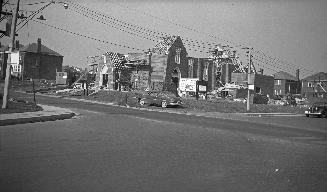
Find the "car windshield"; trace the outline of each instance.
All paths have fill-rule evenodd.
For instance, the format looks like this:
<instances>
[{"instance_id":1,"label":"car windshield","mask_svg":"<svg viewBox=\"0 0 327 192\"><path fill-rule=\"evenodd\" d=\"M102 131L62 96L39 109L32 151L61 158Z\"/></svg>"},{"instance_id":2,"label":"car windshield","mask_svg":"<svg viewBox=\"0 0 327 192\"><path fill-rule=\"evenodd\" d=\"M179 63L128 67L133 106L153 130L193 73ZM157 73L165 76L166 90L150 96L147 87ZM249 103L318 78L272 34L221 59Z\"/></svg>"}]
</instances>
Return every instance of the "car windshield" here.
<instances>
[{"instance_id":1,"label":"car windshield","mask_svg":"<svg viewBox=\"0 0 327 192\"><path fill-rule=\"evenodd\" d=\"M168 97L173 98L171 97L176 97L173 93L169 92L162 92L158 93L158 96L164 97Z\"/></svg>"}]
</instances>

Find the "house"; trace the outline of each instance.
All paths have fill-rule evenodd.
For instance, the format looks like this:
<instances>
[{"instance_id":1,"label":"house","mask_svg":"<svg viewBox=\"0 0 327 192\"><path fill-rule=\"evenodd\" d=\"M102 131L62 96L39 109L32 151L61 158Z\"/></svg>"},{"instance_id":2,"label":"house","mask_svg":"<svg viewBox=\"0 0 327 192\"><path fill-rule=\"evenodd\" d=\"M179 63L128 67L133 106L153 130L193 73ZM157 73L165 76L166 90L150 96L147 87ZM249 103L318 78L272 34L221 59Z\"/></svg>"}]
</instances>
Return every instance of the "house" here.
<instances>
[{"instance_id":1,"label":"house","mask_svg":"<svg viewBox=\"0 0 327 192\"><path fill-rule=\"evenodd\" d=\"M261 73L251 73L250 76L250 85L253 85L253 90L251 90L251 94L255 94L268 95L269 97L273 96L274 92L274 77L272 76L265 75ZM247 86L248 78L248 74L244 73L232 73L231 79L236 85L240 85L243 87L249 87ZM245 97L245 95L242 96Z\"/></svg>"},{"instance_id":2,"label":"house","mask_svg":"<svg viewBox=\"0 0 327 192\"><path fill-rule=\"evenodd\" d=\"M8 54L9 46L8 45L4 46L1 45L1 42L0 45L0 79L4 79L5 77L6 69L5 71L7 64ZM11 61L15 68L12 68L11 74L14 75L14 69L15 71L19 70L20 65L16 65L19 63L19 55L18 51L14 51L16 52L12 53ZM16 41L14 46L15 50L19 50L19 49L24 46L18 42L20 41L16 40Z\"/></svg>"},{"instance_id":3,"label":"house","mask_svg":"<svg viewBox=\"0 0 327 192\"><path fill-rule=\"evenodd\" d=\"M302 80L302 85L301 94L305 97L321 97L326 98L327 96L327 73L323 72L319 72L319 73L314 74L303 79Z\"/></svg>"},{"instance_id":4,"label":"house","mask_svg":"<svg viewBox=\"0 0 327 192\"><path fill-rule=\"evenodd\" d=\"M14 53L18 55L17 57L19 62L12 64L12 70L13 68L12 74L19 77L25 79L30 78L37 79L56 80L56 71L62 71L63 56L47 47L41 44L41 40L42 39L38 38L37 43L33 43L25 46L21 48Z\"/></svg>"},{"instance_id":5,"label":"house","mask_svg":"<svg viewBox=\"0 0 327 192\"><path fill-rule=\"evenodd\" d=\"M296 70L296 77L290 74L283 71L280 71L274 74L273 73L274 81L274 95L284 96L287 94L300 94L301 92L301 83L299 79L299 70Z\"/></svg>"}]
</instances>

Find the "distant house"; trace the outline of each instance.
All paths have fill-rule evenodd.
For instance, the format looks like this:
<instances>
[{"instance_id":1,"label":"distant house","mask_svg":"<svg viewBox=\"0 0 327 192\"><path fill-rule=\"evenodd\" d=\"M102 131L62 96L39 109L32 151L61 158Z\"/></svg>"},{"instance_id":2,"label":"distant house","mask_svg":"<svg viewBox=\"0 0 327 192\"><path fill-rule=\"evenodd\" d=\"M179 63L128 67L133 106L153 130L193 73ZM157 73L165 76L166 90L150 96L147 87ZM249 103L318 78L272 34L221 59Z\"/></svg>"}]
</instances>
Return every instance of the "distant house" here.
<instances>
[{"instance_id":1,"label":"distant house","mask_svg":"<svg viewBox=\"0 0 327 192\"><path fill-rule=\"evenodd\" d=\"M327 73L323 72L319 72L319 73L314 74L303 79L302 82L302 88L301 92L303 96L308 97L322 97L326 98L327 96Z\"/></svg>"},{"instance_id":2,"label":"distant house","mask_svg":"<svg viewBox=\"0 0 327 192\"><path fill-rule=\"evenodd\" d=\"M274 80L273 76L270 76L257 73L251 73L250 76L250 85L251 85L255 86L253 88L254 90L250 92L257 94L265 95L268 95L270 98L273 94L274 90ZM232 75L231 77L233 82L238 85L242 85L243 87L247 87L248 78L248 74L244 73L232 73Z\"/></svg>"},{"instance_id":3,"label":"distant house","mask_svg":"<svg viewBox=\"0 0 327 192\"><path fill-rule=\"evenodd\" d=\"M299 72L297 69L296 75L297 73L296 77L286 72L282 71L276 72L278 73L273 74L274 80L274 95L285 96L283 95L290 94L300 94L301 92L301 83L299 79Z\"/></svg>"},{"instance_id":4,"label":"distant house","mask_svg":"<svg viewBox=\"0 0 327 192\"><path fill-rule=\"evenodd\" d=\"M20 63L18 67L16 72L20 74L24 79L27 78L39 79L54 80L56 79L56 71L62 71L63 56L60 54L41 44L41 40L42 39L38 38L37 43L33 43L25 46L19 50L19 55ZM13 67L15 70L14 66Z\"/></svg>"},{"instance_id":5,"label":"distant house","mask_svg":"<svg viewBox=\"0 0 327 192\"><path fill-rule=\"evenodd\" d=\"M9 45L3 46L1 44L0 42L0 79L4 79L5 77L5 71L7 64ZM18 67L19 61L19 49L24 46L21 43L20 45L18 40L17 39L14 46L16 51L12 54L12 59L11 61L15 64L12 66L16 68L12 68L11 74L14 74L14 69L15 71L19 70L19 65Z\"/></svg>"}]
</instances>

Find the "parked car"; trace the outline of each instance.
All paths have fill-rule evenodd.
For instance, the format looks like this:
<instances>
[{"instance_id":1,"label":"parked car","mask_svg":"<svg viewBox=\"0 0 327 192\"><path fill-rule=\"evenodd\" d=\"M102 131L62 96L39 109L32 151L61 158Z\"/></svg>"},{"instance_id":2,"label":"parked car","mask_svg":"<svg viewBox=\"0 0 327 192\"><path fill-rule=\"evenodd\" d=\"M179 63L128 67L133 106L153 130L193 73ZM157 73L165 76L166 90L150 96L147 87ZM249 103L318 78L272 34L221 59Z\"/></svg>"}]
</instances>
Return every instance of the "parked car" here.
<instances>
[{"instance_id":1,"label":"parked car","mask_svg":"<svg viewBox=\"0 0 327 192\"><path fill-rule=\"evenodd\" d=\"M306 117L312 116L323 117L327 117L327 102L317 102L315 103L307 110L305 112Z\"/></svg>"},{"instance_id":2,"label":"parked car","mask_svg":"<svg viewBox=\"0 0 327 192\"><path fill-rule=\"evenodd\" d=\"M139 97L139 101L140 105L153 105L160 106L164 108L168 107L169 106L179 106L183 103L182 102L180 97L176 97L175 94L174 94L170 92L147 92L145 95L144 93L140 99Z\"/></svg>"}]
</instances>

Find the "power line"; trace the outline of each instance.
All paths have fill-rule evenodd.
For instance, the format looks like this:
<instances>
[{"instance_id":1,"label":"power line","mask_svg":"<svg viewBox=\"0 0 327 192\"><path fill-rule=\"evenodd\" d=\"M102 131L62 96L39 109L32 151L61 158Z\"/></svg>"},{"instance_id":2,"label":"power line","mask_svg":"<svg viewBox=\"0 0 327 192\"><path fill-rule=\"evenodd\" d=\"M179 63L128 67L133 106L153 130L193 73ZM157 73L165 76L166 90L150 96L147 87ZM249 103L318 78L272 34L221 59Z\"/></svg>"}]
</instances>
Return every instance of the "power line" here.
<instances>
[{"instance_id":1,"label":"power line","mask_svg":"<svg viewBox=\"0 0 327 192\"><path fill-rule=\"evenodd\" d=\"M89 36L78 33L65 29L48 24L44 23L34 19L31 20L33 21L40 24L44 25L51 28L57 29L57 30L65 32L73 35L82 37L96 41L103 43L109 44L120 47L125 48L131 49L139 51L146 52L146 50L132 47L130 46L119 44L120 43L115 43L104 40L99 39L94 37Z\"/></svg>"}]
</instances>

